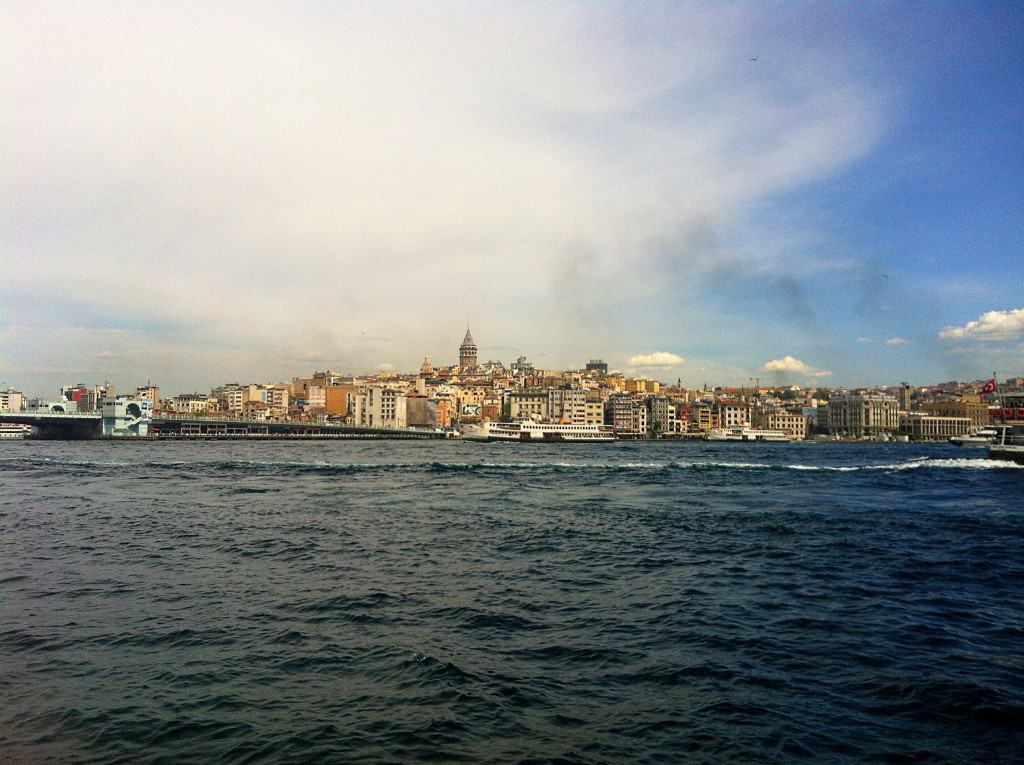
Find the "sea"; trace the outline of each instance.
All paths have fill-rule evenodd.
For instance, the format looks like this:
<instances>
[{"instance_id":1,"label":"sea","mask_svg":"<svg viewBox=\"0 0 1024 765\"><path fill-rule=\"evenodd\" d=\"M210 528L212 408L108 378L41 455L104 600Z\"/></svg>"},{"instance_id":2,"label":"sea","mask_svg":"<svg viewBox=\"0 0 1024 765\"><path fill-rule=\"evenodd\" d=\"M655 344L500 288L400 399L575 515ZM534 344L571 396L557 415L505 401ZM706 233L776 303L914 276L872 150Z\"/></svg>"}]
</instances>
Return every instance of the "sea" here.
<instances>
[{"instance_id":1,"label":"sea","mask_svg":"<svg viewBox=\"0 0 1024 765\"><path fill-rule=\"evenodd\" d=\"M919 444L743 444L655 441L589 445L480 444L448 441L0 442L0 762L676 763L1019 763L1024 761L1024 467L988 460L983 450Z\"/></svg>"}]
</instances>

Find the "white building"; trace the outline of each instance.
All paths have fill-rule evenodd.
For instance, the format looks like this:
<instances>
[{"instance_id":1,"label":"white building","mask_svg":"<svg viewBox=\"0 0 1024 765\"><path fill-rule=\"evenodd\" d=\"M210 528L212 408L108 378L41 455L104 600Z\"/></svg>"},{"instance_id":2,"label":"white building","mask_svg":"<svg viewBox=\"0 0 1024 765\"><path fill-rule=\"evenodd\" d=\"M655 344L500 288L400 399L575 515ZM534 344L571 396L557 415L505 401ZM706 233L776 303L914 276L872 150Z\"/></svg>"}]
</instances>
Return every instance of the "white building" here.
<instances>
[{"instance_id":1,"label":"white building","mask_svg":"<svg viewBox=\"0 0 1024 765\"><path fill-rule=\"evenodd\" d=\"M24 397L22 393L11 389L4 391L0 391L0 411L11 412L16 412L21 411L24 405Z\"/></svg>"},{"instance_id":2,"label":"white building","mask_svg":"<svg viewBox=\"0 0 1024 765\"><path fill-rule=\"evenodd\" d=\"M367 387L363 392L355 396L355 407L354 420L356 425L360 427L381 428L404 428L408 426L407 396L404 392L385 386L373 385Z\"/></svg>"}]
</instances>

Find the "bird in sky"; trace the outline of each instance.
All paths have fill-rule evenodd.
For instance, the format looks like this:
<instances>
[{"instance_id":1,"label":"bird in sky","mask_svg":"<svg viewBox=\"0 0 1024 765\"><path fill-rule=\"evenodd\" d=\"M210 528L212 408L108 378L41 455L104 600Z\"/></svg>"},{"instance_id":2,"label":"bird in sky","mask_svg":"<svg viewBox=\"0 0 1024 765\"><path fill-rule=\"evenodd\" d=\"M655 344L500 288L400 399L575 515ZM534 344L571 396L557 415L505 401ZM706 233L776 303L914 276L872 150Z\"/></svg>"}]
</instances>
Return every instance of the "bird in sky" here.
<instances>
[{"instance_id":1,"label":"bird in sky","mask_svg":"<svg viewBox=\"0 0 1024 765\"><path fill-rule=\"evenodd\" d=\"M755 62L758 61L758 56L754 56L749 59L749 61Z\"/></svg>"}]
</instances>

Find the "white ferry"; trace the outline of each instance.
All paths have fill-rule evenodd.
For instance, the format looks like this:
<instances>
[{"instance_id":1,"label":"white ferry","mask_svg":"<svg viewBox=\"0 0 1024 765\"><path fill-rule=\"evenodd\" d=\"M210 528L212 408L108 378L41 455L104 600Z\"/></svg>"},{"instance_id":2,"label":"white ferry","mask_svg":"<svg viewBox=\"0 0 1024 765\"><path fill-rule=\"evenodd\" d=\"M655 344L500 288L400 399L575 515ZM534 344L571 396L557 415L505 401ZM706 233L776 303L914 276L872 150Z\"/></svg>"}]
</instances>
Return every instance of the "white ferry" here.
<instances>
[{"instance_id":1,"label":"white ferry","mask_svg":"<svg viewBox=\"0 0 1024 765\"><path fill-rule=\"evenodd\" d=\"M1003 427L998 441L991 444L988 448L988 458L994 460L1011 461L1024 466L1024 427L1016 426L1012 427Z\"/></svg>"},{"instance_id":2,"label":"white ferry","mask_svg":"<svg viewBox=\"0 0 1024 765\"><path fill-rule=\"evenodd\" d=\"M541 443L585 443L612 442L616 439L611 426L550 423L540 423L528 418L521 418L510 422L485 422L478 425L463 425L463 439L477 441L499 441Z\"/></svg>"},{"instance_id":3,"label":"white ferry","mask_svg":"<svg viewBox=\"0 0 1024 765\"><path fill-rule=\"evenodd\" d=\"M712 441L762 442L790 442L790 437L782 431L753 429L746 426L735 427L711 429L708 433L707 440Z\"/></svg>"},{"instance_id":4,"label":"white ferry","mask_svg":"<svg viewBox=\"0 0 1024 765\"><path fill-rule=\"evenodd\" d=\"M12 423L0 423L0 439L21 439L31 434L31 426Z\"/></svg>"}]
</instances>

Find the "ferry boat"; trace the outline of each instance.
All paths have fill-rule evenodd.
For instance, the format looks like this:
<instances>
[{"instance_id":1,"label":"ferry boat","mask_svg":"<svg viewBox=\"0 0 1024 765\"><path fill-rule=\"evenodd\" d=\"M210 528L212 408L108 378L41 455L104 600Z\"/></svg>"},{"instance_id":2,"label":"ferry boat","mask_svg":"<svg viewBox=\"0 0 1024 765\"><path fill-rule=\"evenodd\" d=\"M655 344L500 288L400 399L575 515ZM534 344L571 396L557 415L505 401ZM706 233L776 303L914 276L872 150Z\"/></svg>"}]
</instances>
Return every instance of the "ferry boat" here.
<instances>
[{"instance_id":1,"label":"ferry boat","mask_svg":"<svg viewBox=\"0 0 1024 765\"><path fill-rule=\"evenodd\" d=\"M764 442L790 442L790 437L782 431L753 429L746 426L725 428L715 428L708 431L707 441Z\"/></svg>"},{"instance_id":2,"label":"ferry boat","mask_svg":"<svg viewBox=\"0 0 1024 765\"><path fill-rule=\"evenodd\" d=\"M615 438L614 431L610 426L551 423L541 423L528 418L521 418L508 422L485 422L478 425L463 425L463 439L474 441L497 441L539 443L594 443L613 442Z\"/></svg>"},{"instance_id":3,"label":"ferry boat","mask_svg":"<svg viewBox=\"0 0 1024 765\"><path fill-rule=\"evenodd\" d=\"M988 459L1003 461L1010 461L1024 465L1024 425L1015 427L1003 427L999 441L991 444L988 449Z\"/></svg>"},{"instance_id":4,"label":"ferry boat","mask_svg":"<svg viewBox=\"0 0 1024 765\"><path fill-rule=\"evenodd\" d=\"M1007 392L999 395L997 408L990 410L991 417L1002 425L995 426L1001 431L998 438L988 447L988 457L993 460L1010 461L1024 465L1024 393L1016 392ZM990 384L995 387L994 377Z\"/></svg>"},{"instance_id":5,"label":"ferry boat","mask_svg":"<svg viewBox=\"0 0 1024 765\"><path fill-rule=\"evenodd\" d=\"M21 439L31 434L31 426L27 425L12 423L0 423L0 439Z\"/></svg>"}]
</instances>

